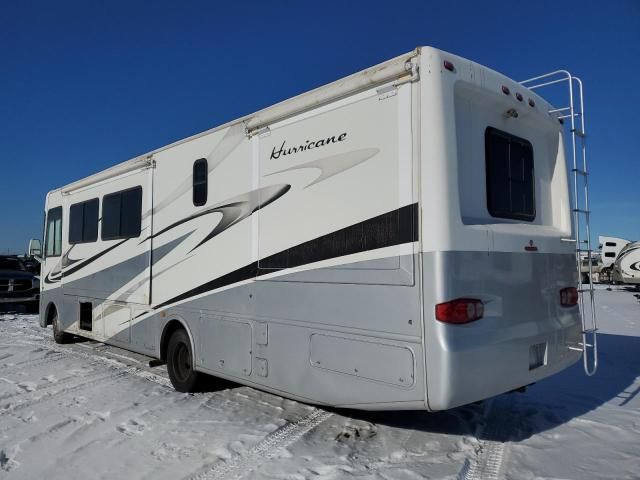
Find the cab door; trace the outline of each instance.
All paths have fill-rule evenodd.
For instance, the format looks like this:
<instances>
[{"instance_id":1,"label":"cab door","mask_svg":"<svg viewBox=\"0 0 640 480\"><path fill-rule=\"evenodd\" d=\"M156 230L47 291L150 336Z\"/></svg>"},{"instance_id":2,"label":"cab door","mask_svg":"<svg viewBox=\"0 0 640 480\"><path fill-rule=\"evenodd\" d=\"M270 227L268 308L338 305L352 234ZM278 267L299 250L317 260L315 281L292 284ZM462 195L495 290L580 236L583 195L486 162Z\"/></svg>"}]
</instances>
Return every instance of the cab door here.
<instances>
[{"instance_id":1,"label":"cab door","mask_svg":"<svg viewBox=\"0 0 640 480\"><path fill-rule=\"evenodd\" d=\"M54 305L58 314L58 319L62 318L62 249L62 235L64 218L60 192L48 194L45 213L44 236L44 242L42 255L40 289L40 325L46 327L51 306Z\"/></svg>"}]
</instances>

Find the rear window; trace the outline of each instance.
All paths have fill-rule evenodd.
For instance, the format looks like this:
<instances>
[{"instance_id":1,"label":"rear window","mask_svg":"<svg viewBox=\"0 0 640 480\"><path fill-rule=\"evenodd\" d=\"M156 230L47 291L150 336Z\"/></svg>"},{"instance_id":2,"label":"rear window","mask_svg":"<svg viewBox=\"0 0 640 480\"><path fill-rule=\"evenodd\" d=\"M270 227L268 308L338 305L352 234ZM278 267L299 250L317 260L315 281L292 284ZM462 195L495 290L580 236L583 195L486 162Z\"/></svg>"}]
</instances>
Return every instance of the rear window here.
<instances>
[{"instance_id":1,"label":"rear window","mask_svg":"<svg viewBox=\"0 0 640 480\"><path fill-rule=\"evenodd\" d=\"M528 141L492 127L488 127L485 132L486 179L487 199L487 208L492 217L518 220L533 221L536 215L535 206L535 185L533 151L532 144Z\"/></svg>"}]
</instances>

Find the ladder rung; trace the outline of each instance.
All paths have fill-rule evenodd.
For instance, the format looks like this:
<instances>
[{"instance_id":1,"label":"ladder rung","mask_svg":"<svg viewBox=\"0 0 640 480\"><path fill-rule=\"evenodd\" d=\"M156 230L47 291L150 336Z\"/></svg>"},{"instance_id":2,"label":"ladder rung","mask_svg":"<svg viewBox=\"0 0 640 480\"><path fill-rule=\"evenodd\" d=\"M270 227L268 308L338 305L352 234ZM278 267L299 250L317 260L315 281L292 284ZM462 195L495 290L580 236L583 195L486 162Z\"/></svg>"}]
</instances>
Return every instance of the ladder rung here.
<instances>
[{"instance_id":1,"label":"ladder rung","mask_svg":"<svg viewBox=\"0 0 640 480\"><path fill-rule=\"evenodd\" d=\"M583 333L595 333L600 330L597 328L592 328L590 329L586 329L581 332Z\"/></svg>"},{"instance_id":2,"label":"ladder rung","mask_svg":"<svg viewBox=\"0 0 640 480\"><path fill-rule=\"evenodd\" d=\"M562 119L574 117L578 117L582 114L579 112L575 112L577 113L562 115L557 117L558 119Z\"/></svg>"},{"instance_id":3,"label":"ladder rung","mask_svg":"<svg viewBox=\"0 0 640 480\"><path fill-rule=\"evenodd\" d=\"M583 138L586 136L584 132L578 129L573 129L572 132L577 136Z\"/></svg>"},{"instance_id":4,"label":"ladder rung","mask_svg":"<svg viewBox=\"0 0 640 480\"><path fill-rule=\"evenodd\" d=\"M586 249L576 248L576 251L579 252L584 252L588 253L589 252L593 253L593 250L589 249Z\"/></svg>"},{"instance_id":5,"label":"ladder rung","mask_svg":"<svg viewBox=\"0 0 640 480\"><path fill-rule=\"evenodd\" d=\"M588 210L581 209L575 208L574 207L573 212L583 213L588 215L591 212Z\"/></svg>"},{"instance_id":6,"label":"ladder rung","mask_svg":"<svg viewBox=\"0 0 640 480\"><path fill-rule=\"evenodd\" d=\"M585 171L580 169L573 168L572 171L573 172L577 174L583 175L586 176L588 175L588 172Z\"/></svg>"},{"instance_id":7,"label":"ladder rung","mask_svg":"<svg viewBox=\"0 0 640 480\"><path fill-rule=\"evenodd\" d=\"M569 106L567 107L565 107L553 109L548 111L548 113L556 113L569 110L572 108Z\"/></svg>"},{"instance_id":8,"label":"ladder rung","mask_svg":"<svg viewBox=\"0 0 640 480\"><path fill-rule=\"evenodd\" d=\"M568 242L573 243L577 242L577 240L573 238L561 238L560 240L563 242Z\"/></svg>"},{"instance_id":9,"label":"ladder rung","mask_svg":"<svg viewBox=\"0 0 640 480\"><path fill-rule=\"evenodd\" d=\"M592 292L595 290L591 288L584 288L582 289L577 289L577 292L582 293L588 292Z\"/></svg>"}]
</instances>

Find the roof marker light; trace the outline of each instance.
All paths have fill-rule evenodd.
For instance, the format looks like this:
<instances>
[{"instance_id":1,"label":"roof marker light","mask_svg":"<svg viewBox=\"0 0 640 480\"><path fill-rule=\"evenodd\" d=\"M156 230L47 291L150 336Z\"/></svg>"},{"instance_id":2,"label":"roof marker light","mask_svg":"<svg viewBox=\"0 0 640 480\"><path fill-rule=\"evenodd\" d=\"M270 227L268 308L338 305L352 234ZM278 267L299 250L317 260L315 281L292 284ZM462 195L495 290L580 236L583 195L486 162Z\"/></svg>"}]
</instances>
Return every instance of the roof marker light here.
<instances>
[{"instance_id":1,"label":"roof marker light","mask_svg":"<svg viewBox=\"0 0 640 480\"><path fill-rule=\"evenodd\" d=\"M523 101L523 95L517 92L515 93L515 97L516 97L518 101Z\"/></svg>"},{"instance_id":2,"label":"roof marker light","mask_svg":"<svg viewBox=\"0 0 640 480\"><path fill-rule=\"evenodd\" d=\"M446 70L453 72L455 69L454 64L451 62L447 60L444 60L443 65Z\"/></svg>"},{"instance_id":3,"label":"roof marker light","mask_svg":"<svg viewBox=\"0 0 640 480\"><path fill-rule=\"evenodd\" d=\"M530 107L535 107L535 102L531 99L530 100L529 98L528 103Z\"/></svg>"},{"instance_id":4,"label":"roof marker light","mask_svg":"<svg viewBox=\"0 0 640 480\"><path fill-rule=\"evenodd\" d=\"M509 95L510 93L510 89L506 86L503 85L502 87L502 91L505 95Z\"/></svg>"}]
</instances>

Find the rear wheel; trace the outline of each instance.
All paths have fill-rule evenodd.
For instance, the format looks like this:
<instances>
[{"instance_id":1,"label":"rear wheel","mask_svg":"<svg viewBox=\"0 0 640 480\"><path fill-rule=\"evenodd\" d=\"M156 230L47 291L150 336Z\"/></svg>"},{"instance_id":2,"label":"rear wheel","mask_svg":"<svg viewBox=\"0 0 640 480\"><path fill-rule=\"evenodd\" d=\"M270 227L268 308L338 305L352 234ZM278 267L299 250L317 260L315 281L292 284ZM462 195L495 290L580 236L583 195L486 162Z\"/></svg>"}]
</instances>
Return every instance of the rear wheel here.
<instances>
[{"instance_id":1,"label":"rear wheel","mask_svg":"<svg viewBox=\"0 0 640 480\"><path fill-rule=\"evenodd\" d=\"M202 382L203 375L195 371L193 363L193 354L189 338L185 330L179 329L174 332L170 338L167 350L167 363L168 371L171 383L177 391L186 393L198 391Z\"/></svg>"},{"instance_id":2,"label":"rear wheel","mask_svg":"<svg viewBox=\"0 0 640 480\"><path fill-rule=\"evenodd\" d=\"M73 336L63 331L61 326L59 322L57 311L54 311L52 320L53 332L54 341L59 344L69 343Z\"/></svg>"}]
</instances>

